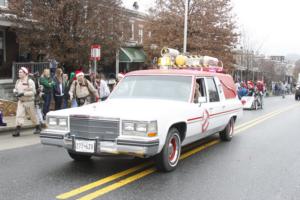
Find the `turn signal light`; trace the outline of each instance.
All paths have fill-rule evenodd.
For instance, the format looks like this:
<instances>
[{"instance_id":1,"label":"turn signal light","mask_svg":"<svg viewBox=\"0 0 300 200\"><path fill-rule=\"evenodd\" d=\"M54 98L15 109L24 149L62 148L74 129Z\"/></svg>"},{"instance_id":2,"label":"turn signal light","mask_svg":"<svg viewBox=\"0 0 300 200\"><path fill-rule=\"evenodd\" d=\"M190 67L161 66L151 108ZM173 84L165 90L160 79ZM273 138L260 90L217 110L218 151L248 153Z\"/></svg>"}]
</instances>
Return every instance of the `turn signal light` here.
<instances>
[{"instance_id":1,"label":"turn signal light","mask_svg":"<svg viewBox=\"0 0 300 200\"><path fill-rule=\"evenodd\" d=\"M157 136L157 133L155 132L150 132L146 135L148 135L148 137L153 137Z\"/></svg>"}]
</instances>

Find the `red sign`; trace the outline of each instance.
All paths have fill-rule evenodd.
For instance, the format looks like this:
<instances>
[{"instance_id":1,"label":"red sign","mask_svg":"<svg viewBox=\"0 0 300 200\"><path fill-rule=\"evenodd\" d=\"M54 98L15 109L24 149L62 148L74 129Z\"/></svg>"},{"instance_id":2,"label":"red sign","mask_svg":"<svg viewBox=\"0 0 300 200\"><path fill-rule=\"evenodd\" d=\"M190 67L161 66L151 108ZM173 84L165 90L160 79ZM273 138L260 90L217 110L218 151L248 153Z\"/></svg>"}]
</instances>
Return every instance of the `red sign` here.
<instances>
[{"instance_id":1,"label":"red sign","mask_svg":"<svg viewBox=\"0 0 300 200\"><path fill-rule=\"evenodd\" d=\"M96 45L91 45L91 55L90 59L92 60L96 60L99 61L101 56L101 46L99 45L94 44Z\"/></svg>"}]
</instances>

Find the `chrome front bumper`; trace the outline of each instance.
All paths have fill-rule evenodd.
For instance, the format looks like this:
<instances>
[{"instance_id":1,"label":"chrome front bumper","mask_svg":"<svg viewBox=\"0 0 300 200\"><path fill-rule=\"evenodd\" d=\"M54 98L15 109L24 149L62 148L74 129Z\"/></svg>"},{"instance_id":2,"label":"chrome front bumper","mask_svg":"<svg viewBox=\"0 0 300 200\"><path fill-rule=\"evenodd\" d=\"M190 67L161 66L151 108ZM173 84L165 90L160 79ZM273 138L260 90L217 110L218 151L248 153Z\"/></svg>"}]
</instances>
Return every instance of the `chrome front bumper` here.
<instances>
[{"instance_id":1,"label":"chrome front bumper","mask_svg":"<svg viewBox=\"0 0 300 200\"><path fill-rule=\"evenodd\" d=\"M159 146L159 139L143 140L134 140L126 138L120 136L113 141L102 141L98 139L92 139L96 141L96 145L95 152L90 154L98 156L110 154L113 155L121 154L130 155L141 157L149 157L157 154ZM40 135L41 143L46 145L50 145L62 147L75 152L74 143L74 139L81 139L92 140L88 138L76 138L70 136L69 132L63 131L57 131L53 132L53 131L47 129L42 131Z\"/></svg>"}]
</instances>

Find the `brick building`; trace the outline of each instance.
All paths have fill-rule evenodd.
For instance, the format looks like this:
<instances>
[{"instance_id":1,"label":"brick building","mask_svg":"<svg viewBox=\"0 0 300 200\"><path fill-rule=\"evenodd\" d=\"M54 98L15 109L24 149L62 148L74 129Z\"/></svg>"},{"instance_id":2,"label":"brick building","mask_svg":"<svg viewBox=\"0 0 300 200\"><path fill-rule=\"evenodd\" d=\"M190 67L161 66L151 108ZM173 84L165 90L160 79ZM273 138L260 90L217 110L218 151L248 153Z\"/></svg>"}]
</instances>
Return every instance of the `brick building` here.
<instances>
[{"instance_id":1,"label":"brick building","mask_svg":"<svg viewBox=\"0 0 300 200\"><path fill-rule=\"evenodd\" d=\"M12 66L12 62L14 61L18 61L19 57L19 46L17 42L16 34L12 31L10 29L13 25L11 22L6 19L6 15L10 15L9 11L8 2L7 0L0 0L0 79L2 79L11 78L12 74L11 68Z\"/></svg>"}]
</instances>

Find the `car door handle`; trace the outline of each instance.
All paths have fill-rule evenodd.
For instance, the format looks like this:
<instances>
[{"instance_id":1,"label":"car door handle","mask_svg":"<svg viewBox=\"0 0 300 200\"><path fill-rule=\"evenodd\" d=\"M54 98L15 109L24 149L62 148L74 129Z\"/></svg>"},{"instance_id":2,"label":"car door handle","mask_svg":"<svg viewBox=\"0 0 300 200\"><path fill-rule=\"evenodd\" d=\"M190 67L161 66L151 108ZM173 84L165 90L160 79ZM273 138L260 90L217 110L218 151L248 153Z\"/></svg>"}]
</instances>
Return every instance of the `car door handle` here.
<instances>
[{"instance_id":1,"label":"car door handle","mask_svg":"<svg viewBox=\"0 0 300 200\"><path fill-rule=\"evenodd\" d=\"M209 108L209 110L213 110L213 108Z\"/></svg>"},{"instance_id":2,"label":"car door handle","mask_svg":"<svg viewBox=\"0 0 300 200\"><path fill-rule=\"evenodd\" d=\"M227 107L225 106L224 104L222 107L223 109Z\"/></svg>"}]
</instances>

